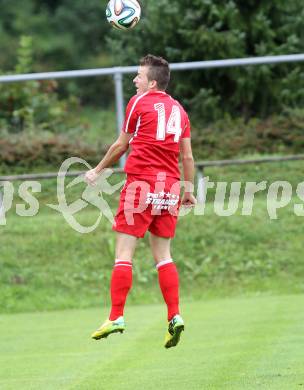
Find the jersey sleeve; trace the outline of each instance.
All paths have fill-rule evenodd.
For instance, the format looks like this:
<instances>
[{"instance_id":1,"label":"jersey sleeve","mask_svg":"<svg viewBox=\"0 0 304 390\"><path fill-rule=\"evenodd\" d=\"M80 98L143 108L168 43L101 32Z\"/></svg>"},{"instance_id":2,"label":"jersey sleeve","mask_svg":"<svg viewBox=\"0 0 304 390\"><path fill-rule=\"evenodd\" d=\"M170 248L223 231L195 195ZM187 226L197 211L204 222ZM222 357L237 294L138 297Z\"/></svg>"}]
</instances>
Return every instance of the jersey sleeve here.
<instances>
[{"instance_id":1,"label":"jersey sleeve","mask_svg":"<svg viewBox=\"0 0 304 390\"><path fill-rule=\"evenodd\" d=\"M136 127L139 115L137 110L138 106L138 98L137 96L133 96L130 100L127 106L126 111L123 127L123 131L127 133L133 133L136 131Z\"/></svg>"},{"instance_id":2,"label":"jersey sleeve","mask_svg":"<svg viewBox=\"0 0 304 390\"><path fill-rule=\"evenodd\" d=\"M183 125L183 130L181 138L190 138L191 136L191 127L189 118L186 112L184 110L184 113L183 118L184 116Z\"/></svg>"}]
</instances>

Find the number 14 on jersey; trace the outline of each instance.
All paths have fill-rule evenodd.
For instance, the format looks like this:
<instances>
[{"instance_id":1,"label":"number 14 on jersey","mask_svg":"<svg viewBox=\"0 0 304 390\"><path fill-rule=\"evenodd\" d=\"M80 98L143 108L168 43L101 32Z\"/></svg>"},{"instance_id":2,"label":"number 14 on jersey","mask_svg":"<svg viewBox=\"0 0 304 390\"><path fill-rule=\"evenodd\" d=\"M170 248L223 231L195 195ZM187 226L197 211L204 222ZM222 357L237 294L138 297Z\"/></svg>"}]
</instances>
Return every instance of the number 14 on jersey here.
<instances>
[{"instance_id":1,"label":"number 14 on jersey","mask_svg":"<svg viewBox=\"0 0 304 390\"><path fill-rule=\"evenodd\" d=\"M154 105L154 107L158 114L158 121L156 139L159 140L165 140L166 134L174 134L174 142L179 142L180 137L182 132L181 125L181 113L179 108L177 105L173 105L171 113L168 121L166 124L166 118L165 105L162 103L158 103Z\"/></svg>"}]
</instances>

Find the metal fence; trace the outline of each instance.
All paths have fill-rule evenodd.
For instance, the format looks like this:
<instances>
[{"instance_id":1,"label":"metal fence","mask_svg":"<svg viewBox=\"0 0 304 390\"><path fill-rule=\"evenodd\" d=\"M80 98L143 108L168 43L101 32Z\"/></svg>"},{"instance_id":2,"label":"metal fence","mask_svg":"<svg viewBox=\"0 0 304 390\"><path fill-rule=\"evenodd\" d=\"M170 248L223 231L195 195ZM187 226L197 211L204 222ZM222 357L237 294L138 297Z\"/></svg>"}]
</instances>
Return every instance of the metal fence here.
<instances>
[{"instance_id":1,"label":"metal fence","mask_svg":"<svg viewBox=\"0 0 304 390\"><path fill-rule=\"evenodd\" d=\"M254 159L221 160L207 161L200 161L195 163L197 170L197 183L198 183L196 196L197 196L198 203L202 203L204 198L204 190L203 185L199 185L203 180L203 173L205 168L212 167L219 167L237 165L259 164L266 163L273 163L278 162L293 161L304 160L304 155L291 155L289 156L277 156ZM14 175L0 176L0 181L15 181L38 180L45 180L57 178L60 174L52 172L50 173L24 174L18 175ZM69 177L73 177L84 174L86 171L72 171L67 173L63 176ZM2 193L0 190L0 216L3 211L3 204ZM114 168L113 170L115 174L123 173L123 168Z\"/></svg>"},{"instance_id":2,"label":"metal fence","mask_svg":"<svg viewBox=\"0 0 304 390\"><path fill-rule=\"evenodd\" d=\"M197 169L198 175L200 178L206 168L211 167L219 167L237 165L246 165L253 164L272 163L290 161L304 160L304 154L300 155L278 156L260 158L258 159L252 159L218 160L212 160L214 161L207 160L203 161L199 161L194 164ZM59 174L55 172L51 172L47 173L25 174L0 176L0 181L15 181L38 180L45 180L57 178ZM63 176L74 177L85 173L85 171L72 171L67 173ZM113 168L113 172L116 174L120 174L124 172L122 168Z\"/></svg>"},{"instance_id":3,"label":"metal fence","mask_svg":"<svg viewBox=\"0 0 304 390\"><path fill-rule=\"evenodd\" d=\"M36 80L56 79L67 78L91 77L96 76L106 76L113 75L115 86L116 110L117 132L119 134L123 125L124 113L123 86L123 74L135 74L138 68L137 66L128 66L126 67L120 67L104 68L80 70L54 72L36 73L17 75L10 75L0 76L0 83L6 83ZM173 71L178 71L204 69L219 68L254 65L275 64L297 62L304 62L304 54L293 54L291 55L267 56L261 57L247 58L231 59L208 61L202 61L183 63L176 63L170 64L170 69ZM124 160L121 160L120 164L121 168L124 164Z\"/></svg>"}]
</instances>

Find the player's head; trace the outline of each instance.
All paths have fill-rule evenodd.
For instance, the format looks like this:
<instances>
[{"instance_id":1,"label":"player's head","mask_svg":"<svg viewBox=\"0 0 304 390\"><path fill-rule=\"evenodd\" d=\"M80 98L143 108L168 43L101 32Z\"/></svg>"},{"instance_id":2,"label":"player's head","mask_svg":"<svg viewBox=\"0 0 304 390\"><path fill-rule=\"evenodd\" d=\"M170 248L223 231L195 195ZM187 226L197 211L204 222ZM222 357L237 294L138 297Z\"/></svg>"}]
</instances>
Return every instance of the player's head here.
<instances>
[{"instance_id":1,"label":"player's head","mask_svg":"<svg viewBox=\"0 0 304 390\"><path fill-rule=\"evenodd\" d=\"M161 57L154 56L154 55L149 54L140 60L139 66L138 73L134 80L133 80L135 84L137 89L137 93L141 94L146 92L150 90L160 90L165 91L168 85L170 78L170 72L169 65L167 61Z\"/></svg>"}]
</instances>

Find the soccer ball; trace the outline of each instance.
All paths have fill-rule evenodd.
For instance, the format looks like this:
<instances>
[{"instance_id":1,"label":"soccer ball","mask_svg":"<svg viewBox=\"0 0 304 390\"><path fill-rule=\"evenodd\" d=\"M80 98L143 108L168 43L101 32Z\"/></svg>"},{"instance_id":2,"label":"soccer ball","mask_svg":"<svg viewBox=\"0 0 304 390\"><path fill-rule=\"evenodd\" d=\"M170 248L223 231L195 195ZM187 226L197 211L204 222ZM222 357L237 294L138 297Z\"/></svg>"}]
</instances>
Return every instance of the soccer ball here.
<instances>
[{"instance_id":1,"label":"soccer ball","mask_svg":"<svg viewBox=\"0 0 304 390\"><path fill-rule=\"evenodd\" d=\"M141 9L140 5L137 0L110 0L107 6L106 11L106 16L109 23L114 27L121 30L125 30L133 28L139 22L141 14Z\"/></svg>"}]
</instances>

